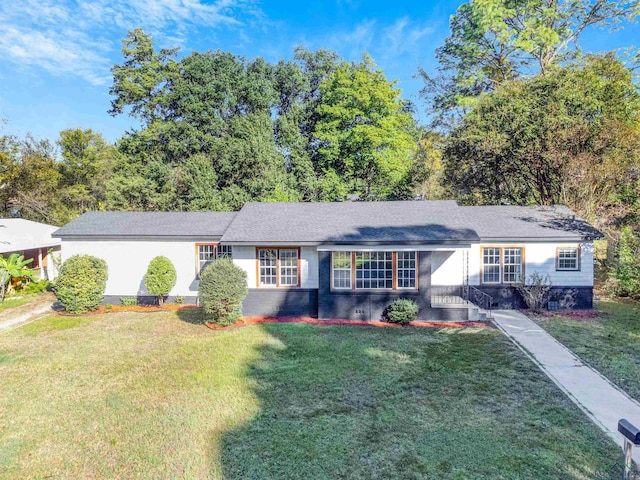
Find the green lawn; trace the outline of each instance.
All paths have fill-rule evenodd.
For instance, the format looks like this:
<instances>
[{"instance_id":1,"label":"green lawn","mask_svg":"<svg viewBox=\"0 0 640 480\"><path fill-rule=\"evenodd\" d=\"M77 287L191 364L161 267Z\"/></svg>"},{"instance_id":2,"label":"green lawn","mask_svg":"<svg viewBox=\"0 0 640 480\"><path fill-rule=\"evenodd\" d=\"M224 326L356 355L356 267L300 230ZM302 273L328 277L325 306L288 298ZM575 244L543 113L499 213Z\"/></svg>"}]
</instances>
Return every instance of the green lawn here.
<instances>
[{"instance_id":1,"label":"green lawn","mask_svg":"<svg viewBox=\"0 0 640 480\"><path fill-rule=\"evenodd\" d=\"M11 308L22 306L34 301L38 299L40 295L26 295L16 298L6 297L4 301L0 302L0 312L7 310Z\"/></svg>"},{"instance_id":2,"label":"green lawn","mask_svg":"<svg viewBox=\"0 0 640 480\"><path fill-rule=\"evenodd\" d=\"M587 361L613 382L619 386L635 399L640 400L640 305L636 302L626 301L612 302L600 302L598 308L605 313L599 318L582 320L569 318L548 318L538 319L539 324L561 342L571 349L582 359Z\"/></svg>"},{"instance_id":3,"label":"green lawn","mask_svg":"<svg viewBox=\"0 0 640 480\"><path fill-rule=\"evenodd\" d=\"M257 326L216 331L180 320L175 312L139 314L131 313L84 317L49 317L0 336L0 479L51 478L256 478L321 479L325 478L582 479L620 459L620 450L583 416L557 388L495 329L393 329L289 324Z\"/></svg>"}]
</instances>

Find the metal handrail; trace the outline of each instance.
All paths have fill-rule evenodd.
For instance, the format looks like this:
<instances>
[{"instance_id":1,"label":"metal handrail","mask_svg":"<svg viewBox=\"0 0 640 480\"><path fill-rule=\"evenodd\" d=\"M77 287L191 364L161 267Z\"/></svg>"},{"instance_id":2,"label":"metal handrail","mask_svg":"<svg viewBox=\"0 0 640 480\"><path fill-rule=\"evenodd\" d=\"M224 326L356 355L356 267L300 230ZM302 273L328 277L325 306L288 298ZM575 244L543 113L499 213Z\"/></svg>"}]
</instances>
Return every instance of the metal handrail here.
<instances>
[{"instance_id":1,"label":"metal handrail","mask_svg":"<svg viewBox=\"0 0 640 480\"><path fill-rule=\"evenodd\" d=\"M437 303L442 304L459 305L472 304L487 311L492 311L493 297L475 287L468 285L457 285L455 286L439 286L434 288L435 291L433 297Z\"/></svg>"},{"instance_id":2,"label":"metal handrail","mask_svg":"<svg viewBox=\"0 0 640 480\"><path fill-rule=\"evenodd\" d=\"M465 296L463 298L477 306L485 310L490 312L492 309L493 301L493 297L486 293L470 285L466 285L462 287L465 292Z\"/></svg>"}]
</instances>

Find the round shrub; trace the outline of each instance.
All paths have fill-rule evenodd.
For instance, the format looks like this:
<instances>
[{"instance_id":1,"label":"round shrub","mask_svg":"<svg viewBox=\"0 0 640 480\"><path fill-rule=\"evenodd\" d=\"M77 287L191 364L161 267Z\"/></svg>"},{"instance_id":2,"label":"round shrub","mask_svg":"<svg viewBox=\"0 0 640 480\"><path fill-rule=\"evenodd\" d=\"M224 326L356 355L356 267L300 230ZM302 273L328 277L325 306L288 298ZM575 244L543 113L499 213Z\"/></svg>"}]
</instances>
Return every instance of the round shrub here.
<instances>
[{"instance_id":1,"label":"round shrub","mask_svg":"<svg viewBox=\"0 0 640 480\"><path fill-rule=\"evenodd\" d=\"M227 325L235 322L241 314L241 305L248 292L246 272L234 264L232 260L227 258L221 258L209 264L200 275L199 297L205 313L206 319L221 325Z\"/></svg>"},{"instance_id":2,"label":"round shrub","mask_svg":"<svg viewBox=\"0 0 640 480\"><path fill-rule=\"evenodd\" d=\"M397 324L406 325L417 319L418 309L418 305L414 301L407 299L395 299L390 305L386 307L383 313L383 318L388 322Z\"/></svg>"},{"instance_id":3,"label":"round shrub","mask_svg":"<svg viewBox=\"0 0 640 480\"><path fill-rule=\"evenodd\" d=\"M162 307L165 298L176 284L177 275L175 267L169 259L163 256L157 256L150 261L145 277L145 286L148 293L158 298L158 304Z\"/></svg>"},{"instance_id":4,"label":"round shrub","mask_svg":"<svg viewBox=\"0 0 640 480\"><path fill-rule=\"evenodd\" d=\"M104 260L88 255L75 255L66 260L61 267L60 273L55 282L54 292L58 300L68 313L83 313L97 309L103 297L108 276L107 265Z\"/></svg>"}]
</instances>

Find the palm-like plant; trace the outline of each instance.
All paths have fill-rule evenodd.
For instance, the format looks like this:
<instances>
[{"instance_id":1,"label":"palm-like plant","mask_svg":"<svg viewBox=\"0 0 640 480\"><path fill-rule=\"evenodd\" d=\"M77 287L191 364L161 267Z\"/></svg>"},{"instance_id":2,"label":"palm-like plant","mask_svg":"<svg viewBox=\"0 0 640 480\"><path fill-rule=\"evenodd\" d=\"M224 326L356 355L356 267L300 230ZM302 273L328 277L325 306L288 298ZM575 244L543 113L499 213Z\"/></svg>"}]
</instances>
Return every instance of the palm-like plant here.
<instances>
[{"instance_id":1,"label":"palm-like plant","mask_svg":"<svg viewBox=\"0 0 640 480\"><path fill-rule=\"evenodd\" d=\"M25 278L31 280L37 281L36 275L36 271L26 266L34 260L30 259L25 260L23 255L14 253L6 257L0 254L0 301L4 301L5 294L10 292L12 280Z\"/></svg>"}]
</instances>

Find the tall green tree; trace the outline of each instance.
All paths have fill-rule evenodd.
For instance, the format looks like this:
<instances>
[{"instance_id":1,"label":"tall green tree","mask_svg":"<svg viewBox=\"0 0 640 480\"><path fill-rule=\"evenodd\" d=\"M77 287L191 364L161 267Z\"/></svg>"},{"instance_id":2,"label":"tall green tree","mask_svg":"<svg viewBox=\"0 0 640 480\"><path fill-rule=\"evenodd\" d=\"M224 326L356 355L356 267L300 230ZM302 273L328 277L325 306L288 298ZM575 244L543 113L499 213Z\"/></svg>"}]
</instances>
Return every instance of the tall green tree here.
<instances>
[{"instance_id":1,"label":"tall green tree","mask_svg":"<svg viewBox=\"0 0 640 480\"><path fill-rule=\"evenodd\" d=\"M314 136L318 143L318 166L324 175L336 176L348 191L361 194L366 198L386 198L393 194L394 189L406 176L411 166L416 148L416 133L415 122L406 102L402 98L394 82L389 82L382 71L376 67L371 57L365 54L359 63L342 63L320 86L322 98L316 109L319 119L316 124Z\"/></svg>"},{"instance_id":2,"label":"tall green tree","mask_svg":"<svg viewBox=\"0 0 640 480\"><path fill-rule=\"evenodd\" d=\"M638 173L640 165L640 96L629 69L610 56L588 58L581 64L554 69L536 77L504 83L494 91L480 96L477 103L450 134L444 151L445 179L459 199L471 203L487 203L542 204L565 203L601 226L618 221L631 213L620 201L621 194L638 199Z\"/></svg>"},{"instance_id":3,"label":"tall green tree","mask_svg":"<svg viewBox=\"0 0 640 480\"><path fill-rule=\"evenodd\" d=\"M90 129L75 128L61 131L58 143L60 150L59 170L61 175L57 193L64 199L64 203L69 211L69 220L89 210L99 210L105 208L106 196L106 186L112 172L114 164L117 159L117 152L114 146L105 141L101 134Z\"/></svg>"},{"instance_id":4,"label":"tall green tree","mask_svg":"<svg viewBox=\"0 0 640 480\"><path fill-rule=\"evenodd\" d=\"M575 59L580 52L579 41L583 32L590 27L613 28L623 21L633 19L640 13L639 0L612 1L608 0L472 0L460 6L450 22L451 34L436 51L441 77L435 77L421 71L426 84L423 94L433 101L435 107L441 111L467 107L480 93L492 90L502 83L527 74L545 73L548 69L565 61Z\"/></svg>"}]
</instances>

